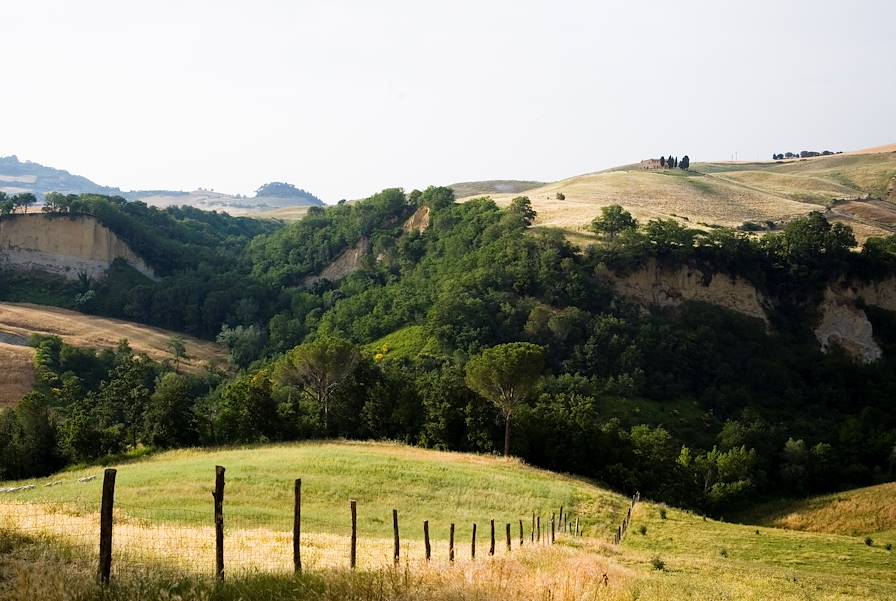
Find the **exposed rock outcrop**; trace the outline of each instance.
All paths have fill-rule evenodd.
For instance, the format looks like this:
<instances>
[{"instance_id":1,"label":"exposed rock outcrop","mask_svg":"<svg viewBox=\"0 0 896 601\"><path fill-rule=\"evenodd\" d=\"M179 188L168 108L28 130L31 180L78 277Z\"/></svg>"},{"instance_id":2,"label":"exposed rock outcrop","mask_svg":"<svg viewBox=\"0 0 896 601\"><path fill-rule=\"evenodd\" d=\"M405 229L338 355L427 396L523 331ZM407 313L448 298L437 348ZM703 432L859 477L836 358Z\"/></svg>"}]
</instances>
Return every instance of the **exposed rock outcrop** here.
<instances>
[{"instance_id":1,"label":"exposed rock outcrop","mask_svg":"<svg viewBox=\"0 0 896 601\"><path fill-rule=\"evenodd\" d=\"M115 259L122 259L148 277L155 278L153 270L122 240L93 217L84 215L59 215L28 214L3 217L0 221L0 266L16 270L41 272L76 280L81 273L100 280Z\"/></svg>"},{"instance_id":2,"label":"exposed rock outcrop","mask_svg":"<svg viewBox=\"0 0 896 601\"><path fill-rule=\"evenodd\" d=\"M771 304L751 283L741 278L722 274L706 274L701 270L687 266L668 268L660 266L655 259L650 259L642 269L624 276L611 275L612 285L619 295L633 302L645 305L663 307L676 307L687 301L694 301L710 303L762 320L768 328L769 320L765 309Z\"/></svg>"},{"instance_id":3,"label":"exposed rock outcrop","mask_svg":"<svg viewBox=\"0 0 896 601\"><path fill-rule=\"evenodd\" d=\"M866 363L875 361L882 356L882 351L873 336L873 327L864 310L857 306L855 297L849 288L828 287L825 292L824 299L821 306L822 314L821 320L814 331L823 351L827 352L833 345L839 346L854 358Z\"/></svg>"},{"instance_id":4,"label":"exposed rock outcrop","mask_svg":"<svg viewBox=\"0 0 896 601\"><path fill-rule=\"evenodd\" d=\"M651 258L641 269L626 275L609 274L611 284L621 297L644 306L665 307L676 307L688 301L705 302L762 320L770 328L769 315L774 306L774 299L768 297L744 279L723 274L709 274L690 266L664 267ZM896 312L896 277L872 282L840 282L827 288L818 310L821 317L814 331L822 350L826 352L836 345L844 350L855 359L866 363L875 361L882 356L882 351L874 337L873 326L862 306L869 305Z\"/></svg>"},{"instance_id":5,"label":"exposed rock outcrop","mask_svg":"<svg viewBox=\"0 0 896 601\"><path fill-rule=\"evenodd\" d=\"M420 206L412 216L407 219L403 225L403 231L407 233L413 232L424 233L429 227L430 223L431 209L427 206Z\"/></svg>"},{"instance_id":6,"label":"exposed rock outcrop","mask_svg":"<svg viewBox=\"0 0 896 601\"><path fill-rule=\"evenodd\" d=\"M310 286L322 280L328 280L333 282L337 282L355 271L361 267L363 259L370 250L370 241L366 238L362 238L357 244L343 252L332 262L323 269L320 274L310 276L306 277L303 281L304 286Z\"/></svg>"}]
</instances>

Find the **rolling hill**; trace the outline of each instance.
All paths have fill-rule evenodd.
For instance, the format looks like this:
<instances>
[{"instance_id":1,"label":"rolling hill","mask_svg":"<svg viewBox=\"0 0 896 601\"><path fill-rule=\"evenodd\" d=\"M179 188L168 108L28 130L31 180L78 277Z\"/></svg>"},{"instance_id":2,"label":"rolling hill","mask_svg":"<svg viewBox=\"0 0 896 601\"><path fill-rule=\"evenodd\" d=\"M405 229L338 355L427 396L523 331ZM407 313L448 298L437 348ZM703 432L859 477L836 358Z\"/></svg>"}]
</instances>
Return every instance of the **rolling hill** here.
<instances>
[{"instance_id":1,"label":"rolling hill","mask_svg":"<svg viewBox=\"0 0 896 601\"><path fill-rule=\"evenodd\" d=\"M226 579L213 598L324 599L547 599L662 599L671 601L705 599L842 599L871 600L892 598L896 591L892 552L854 537L729 524L649 502L636 503L629 531L621 545L612 545L612 534L628 506L628 499L592 483L492 457L439 452L391 444L322 442L226 449L172 451L117 466L114 558L117 599L144 598L159 586L167 591L177 581L182 598L202 598L212 579L185 580L184 574L210 574L214 561L210 489L216 464L227 467L224 506ZM15 598L95 598L96 509L101 487L98 468L84 468L17 484L35 487L0 496L4 519L2 568L12 574L0 587L17 592ZM562 506L586 528L580 538L558 531L556 545L533 544L530 534L532 512L539 512L546 540L550 516ZM302 477L303 575L291 575L293 478ZM357 499L359 572L347 571L350 526L349 499ZM398 511L401 539L399 568L392 568L392 508ZM422 520L430 520L433 562L423 562ZM446 543L451 522L456 525L456 559L448 563ZM479 525L479 552L473 561L470 550L472 523ZM497 541L494 557L489 557L489 523L496 521ZM506 550L503 525L513 523L511 550ZM33 578L36 573L59 573L59 578ZM519 545L518 521L524 524L523 545ZM182 574L172 581L166 566Z\"/></svg>"},{"instance_id":2,"label":"rolling hill","mask_svg":"<svg viewBox=\"0 0 896 601\"><path fill-rule=\"evenodd\" d=\"M172 206L189 206L208 211L224 211L234 215L249 215L257 212L323 206L323 201L315 195L288 184L273 182L261 186L254 196L233 195L206 189L198 189L191 192L159 189L123 191L119 188L100 185L85 177L30 161L22 161L15 155L0 158L0 192L12 194L32 192L40 202L47 192L57 192L68 194L90 193L124 197L128 200L141 202L161 208Z\"/></svg>"},{"instance_id":3,"label":"rolling hill","mask_svg":"<svg viewBox=\"0 0 896 601\"><path fill-rule=\"evenodd\" d=\"M31 161L20 161L16 155L0 157L0 192L11 194L26 192L31 192L39 199L48 192L75 193L122 194L119 189L100 185L84 177L72 174L67 171L45 166Z\"/></svg>"},{"instance_id":4,"label":"rolling hill","mask_svg":"<svg viewBox=\"0 0 896 601\"><path fill-rule=\"evenodd\" d=\"M858 537L870 536L873 540L882 544L890 543L896 545L896 482L797 500L772 502L755 507L737 517L741 521L775 527L811 532L839 534Z\"/></svg>"},{"instance_id":5,"label":"rolling hill","mask_svg":"<svg viewBox=\"0 0 896 601\"><path fill-rule=\"evenodd\" d=\"M893 183L896 176L896 153L883 146L883 152L861 152L791 161L740 163L691 163L691 170L644 171L632 166L578 176L525 190L538 214L536 225L559 227L575 234L587 236L587 226L604 205L621 204L639 219L674 218L695 227L714 225L738 227L749 221L763 229L773 228L793 218L815 210L826 211L830 220L845 222L854 228L859 239L896 232L896 194ZM507 205L519 192L490 193L498 205ZM481 191L467 197L481 196Z\"/></svg>"},{"instance_id":6,"label":"rolling hill","mask_svg":"<svg viewBox=\"0 0 896 601\"><path fill-rule=\"evenodd\" d=\"M145 353L153 359L159 361L170 359L171 353L167 346L171 338L180 337L184 340L188 357L180 363L185 371L199 371L207 363L226 364L226 355L222 348L210 342L184 336L173 332L120 320L93 316L54 307L25 304L0 303L0 363L4 368L0 373L0 407L14 404L31 389L33 382L33 351L26 343L32 334L59 336L66 343L74 346L92 348L114 348L122 338L127 340L136 353Z\"/></svg>"}]
</instances>

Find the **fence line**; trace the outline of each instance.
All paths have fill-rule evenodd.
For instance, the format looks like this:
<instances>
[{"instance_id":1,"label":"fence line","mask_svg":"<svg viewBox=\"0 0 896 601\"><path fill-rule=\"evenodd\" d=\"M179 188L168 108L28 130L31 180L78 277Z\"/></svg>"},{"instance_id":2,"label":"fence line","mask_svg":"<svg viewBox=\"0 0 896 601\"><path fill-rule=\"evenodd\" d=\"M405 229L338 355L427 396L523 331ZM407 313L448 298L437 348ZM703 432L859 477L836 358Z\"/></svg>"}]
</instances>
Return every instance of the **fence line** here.
<instances>
[{"instance_id":1,"label":"fence line","mask_svg":"<svg viewBox=\"0 0 896 601\"><path fill-rule=\"evenodd\" d=\"M302 533L302 479L294 480L294 508L290 533L285 519L282 532L270 529L270 516L249 517L239 512L228 518L225 512L225 467L215 465L215 479L210 512L115 502L116 469L104 470L100 512L57 507L14 504L0 519L0 528L10 521L13 529L32 535L51 537L61 546L77 550L78 556L96 562L98 579L103 585L127 570L143 568L150 570L169 568L179 571L211 574L220 581L227 575L243 571L300 572L319 564L333 566L348 558L349 568L356 569L361 562L366 566L399 565L402 553L398 509L392 509L393 533L391 539L364 539L363 562L359 561L357 500L349 499L351 526L349 541L345 535ZM551 513L551 537L541 535L541 513L533 512L530 542L544 545L555 544L557 535L581 536L579 517L575 516L575 529L569 527L570 513L562 505L557 513ZM430 522L423 521L424 561L431 562ZM447 562L455 562L455 524L450 523ZM503 522L507 555L513 551L512 520ZM496 555L496 521L491 518L489 556ZM475 561L477 524L473 523L469 558ZM519 519L519 548L524 547L525 537L523 519ZM413 557L410 544L404 544L406 562ZM133 510L150 517L134 517ZM190 522L206 522L204 527Z\"/></svg>"},{"instance_id":2,"label":"fence line","mask_svg":"<svg viewBox=\"0 0 896 601\"><path fill-rule=\"evenodd\" d=\"M633 510L635 506L640 500L640 493L636 492L631 499L631 501L626 514L621 524L618 528L614 536L614 545L618 545L622 542L631 520Z\"/></svg>"}]
</instances>

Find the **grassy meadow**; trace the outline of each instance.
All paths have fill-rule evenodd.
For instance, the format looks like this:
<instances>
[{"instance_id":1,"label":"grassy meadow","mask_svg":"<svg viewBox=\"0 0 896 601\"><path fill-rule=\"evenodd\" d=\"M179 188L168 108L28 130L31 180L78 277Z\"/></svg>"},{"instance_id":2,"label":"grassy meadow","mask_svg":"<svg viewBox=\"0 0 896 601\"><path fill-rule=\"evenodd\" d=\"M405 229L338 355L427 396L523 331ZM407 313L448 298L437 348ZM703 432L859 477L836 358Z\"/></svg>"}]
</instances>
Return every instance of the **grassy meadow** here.
<instances>
[{"instance_id":1,"label":"grassy meadow","mask_svg":"<svg viewBox=\"0 0 896 601\"><path fill-rule=\"evenodd\" d=\"M349 499L357 499L359 536L392 536L392 508L397 509L408 539L422 539L422 522L429 519L432 537L446 539L449 523L456 522L458 529L468 530L471 523L485 524L492 518L502 525L510 521L518 532L518 519L525 519L527 534L533 511L548 517L562 506L578 515L601 536L606 535L623 510L625 498L585 482L494 457L441 452L389 444L336 442L288 444L216 450L182 450L166 452L119 467L116 482L116 507L125 517L148 521L195 525L207 523L216 464L226 466L225 508L232 527L262 527L286 531L292 529L293 479L303 479L303 527L310 532L347 534L349 526ZM94 468L60 473L49 478L18 483L37 485L34 489L17 493L14 501L92 510L100 500L102 469ZM92 482L78 483L77 479L98 475ZM44 485L61 480L61 484L50 487Z\"/></svg>"},{"instance_id":2,"label":"grassy meadow","mask_svg":"<svg viewBox=\"0 0 896 601\"><path fill-rule=\"evenodd\" d=\"M608 543L628 504L628 499L585 481L532 468L515 460L426 450L386 443L321 442L210 450L185 450L162 453L118 466L112 587L104 591L94 583L100 478L81 484L77 479L101 473L101 468L72 470L32 482L36 488L0 496L0 599L419 599L442 600L477 599L626 600L779 599L783 600L892 599L896 594L896 555L878 542L868 546L862 537L725 523L648 502L637 504L626 539L617 547ZM216 586L210 578L213 564L212 490L215 464L227 467L224 505L226 585ZM532 510L541 513L546 539L551 515L561 504L586 526L582 538L559 533L555 546L532 544L529 533ZM303 478L303 576L291 576L292 480ZM349 498L358 500L359 571L348 571ZM391 509L399 509L402 560L392 567ZM433 562L423 562L422 520L430 520ZM447 562L448 526L456 523L456 562ZM488 557L488 525L495 518L498 532L495 557ZM477 559L470 558L470 529L478 523ZM512 552L506 552L503 524L513 523ZM524 519L525 543L519 547L518 519Z\"/></svg>"}]
</instances>

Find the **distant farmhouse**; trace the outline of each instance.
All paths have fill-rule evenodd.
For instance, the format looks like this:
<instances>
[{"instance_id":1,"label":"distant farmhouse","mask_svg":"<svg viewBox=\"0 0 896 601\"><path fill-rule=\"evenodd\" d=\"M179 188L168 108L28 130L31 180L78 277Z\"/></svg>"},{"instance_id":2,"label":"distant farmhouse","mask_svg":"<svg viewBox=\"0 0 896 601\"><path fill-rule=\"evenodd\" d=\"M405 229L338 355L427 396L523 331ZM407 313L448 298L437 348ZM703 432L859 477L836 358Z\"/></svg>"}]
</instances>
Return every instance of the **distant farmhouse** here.
<instances>
[{"instance_id":1,"label":"distant farmhouse","mask_svg":"<svg viewBox=\"0 0 896 601\"><path fill-rule=\"evenodd\" d=\"M658 159L646 159L639 162L640 169L645 170L658 170L678 168L685 170L687 170L689 166L689 157L686 155L679 161L678 157L674 157L670 154L669 157L661 157Z\"/></svg>"}]
</instances>

